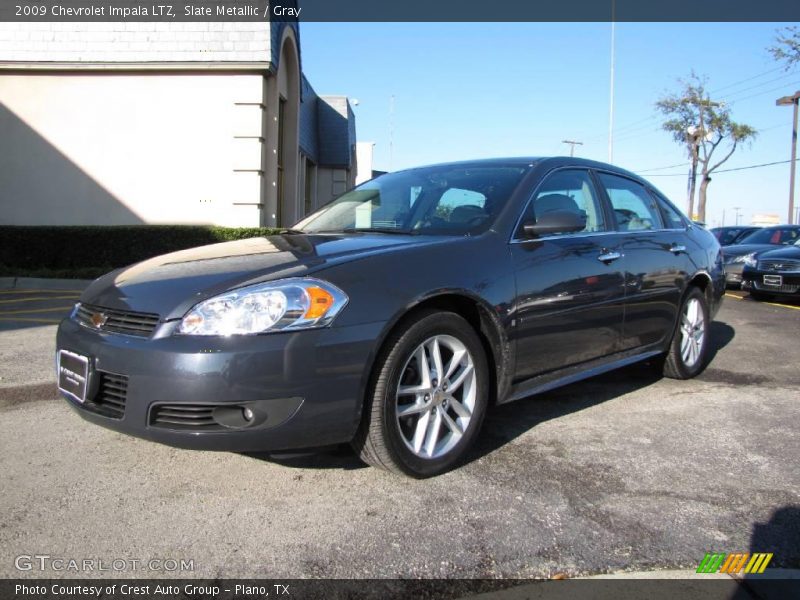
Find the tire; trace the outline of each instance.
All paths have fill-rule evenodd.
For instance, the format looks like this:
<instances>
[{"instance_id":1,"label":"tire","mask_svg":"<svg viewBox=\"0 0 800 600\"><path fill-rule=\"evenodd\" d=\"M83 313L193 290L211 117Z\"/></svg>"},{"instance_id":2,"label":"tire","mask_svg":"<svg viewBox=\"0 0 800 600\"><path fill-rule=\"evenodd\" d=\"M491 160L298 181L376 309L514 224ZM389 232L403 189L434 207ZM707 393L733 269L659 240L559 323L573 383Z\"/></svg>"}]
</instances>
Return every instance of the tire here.
<instances>
[{"instance_id":1,"label":"tire","mask_svg":"<svg viewBox=\"0 0 800 600\"><path fill-rule=\"evenodd\" d=\"M699 374L706 366L710 341L710 326L711 322L707 300L703 291L696 287L691 287L685 296L682 303L675 331L663 364L663 372L664 376L675 379L690 379Z\"/></svg>"},{"instance_id":2,"label":"tire","mask_svg":"<svg viewBox=\"0 0 800 600\"><path fill-rule=\"evenodd\" d=\"M351 445L365 463L394 472L418 478L435 476L451 469L461 462L478 435L488 405L489 377L486 355L478 335L466 320L455 313L428 310L415 314L390 335L376 361L367 394L362 423ZM442 370L436 366L437 351ZM424 374L425 363L428 367L427 380ZM445 372L445 380L441 381L441 370Z\"/></svg>"}]
</instances>

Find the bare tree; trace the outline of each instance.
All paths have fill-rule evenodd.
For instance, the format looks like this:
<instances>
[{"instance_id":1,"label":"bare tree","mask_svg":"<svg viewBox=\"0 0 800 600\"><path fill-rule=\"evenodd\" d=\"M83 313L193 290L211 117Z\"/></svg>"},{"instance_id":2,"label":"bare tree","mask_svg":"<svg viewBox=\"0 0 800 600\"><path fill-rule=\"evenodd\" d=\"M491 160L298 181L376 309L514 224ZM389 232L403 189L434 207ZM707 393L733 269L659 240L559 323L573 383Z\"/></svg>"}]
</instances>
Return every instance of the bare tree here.
<instances>
[{"instance_id":1,"label":"bare tree","mask_svg":"<svg viewBox=\"0 0 800 600\"><path fill-rule=\"evenodd\" d=\"M784 62L786 70L788 70L798 63L800 63L800 29L795 26L790 26L776 31L775 45L768 48L768 50L776 61Z\"/></svg>"},{"instance_id":2,"label":"bare tree","mask_svg":"<svg viewBox=\"0 0 800 600\"><path fill-rule=\"evenodd\" d=\"M686 147L692 166L689 183L688 206L690 218L694 218L694 201L697 167L700 167L701 178L697 210L697 218L704 222L706 217L707 189L712 179L711 174L729 159L740 145L751 142L757 135L756 130L748 125L737 123L732 120L730 109L722 102L716 102L711 99L706 89L707 79L692 72L689 78L679 80L680 89L678 93L667 94L656 103L656 107L666 119L662 124L662 128L671 134L676 142ZM715 152L721 148L715 159Z\"/></svg>"}]
</instances>

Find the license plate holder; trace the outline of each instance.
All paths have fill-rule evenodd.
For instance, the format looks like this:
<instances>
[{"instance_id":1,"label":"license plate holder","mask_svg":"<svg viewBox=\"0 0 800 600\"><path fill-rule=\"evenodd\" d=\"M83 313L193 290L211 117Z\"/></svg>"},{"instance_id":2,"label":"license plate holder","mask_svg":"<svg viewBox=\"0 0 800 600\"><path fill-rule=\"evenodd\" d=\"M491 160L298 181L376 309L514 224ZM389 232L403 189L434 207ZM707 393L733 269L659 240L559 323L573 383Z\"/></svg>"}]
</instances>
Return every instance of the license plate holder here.
<instances>
[{"instance_id":1,"label":"license plate holder","mask_svg":"<svg viewBox=\"0 0 800 600\"><path fill-rule=\"evenodd\" d=\"M763 284L768 286L779 287L783 285L782 276L780 275L763 275Z\"/></svg>"},{"instance_id":2,"label":"license plate holder","mask_svg":"<svg viewBox=\"0 0 800 600\"><path fill-rule=\"evenodd\" d=\"M89 358L85 356L65 350L59 350L57 357L58 373L58 389L63 393L68 395L80 403L84 403L86 400L88 385L89 365Z\"/></svg>"}]
</instances>

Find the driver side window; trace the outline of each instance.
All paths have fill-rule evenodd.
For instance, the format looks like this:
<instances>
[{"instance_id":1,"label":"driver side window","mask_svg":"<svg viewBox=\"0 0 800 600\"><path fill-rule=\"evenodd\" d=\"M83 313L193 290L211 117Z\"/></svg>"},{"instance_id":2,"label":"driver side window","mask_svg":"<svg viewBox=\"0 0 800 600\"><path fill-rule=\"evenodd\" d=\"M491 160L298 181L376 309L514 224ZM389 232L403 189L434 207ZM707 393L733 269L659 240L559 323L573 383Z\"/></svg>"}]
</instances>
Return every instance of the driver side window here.
<instances>
[{"instance_id":1,"label":"driver side window","mask_svg":"<svg viewBox=\"0 0 800 600\"><path fill-rule=\"evenodd\" d=\"M517 238L526 238L523 228L526 223L535 223L544 214L551 211L566 211L574 213L584 218L586 225L582 231L574 232L556 232L547 235L563 235L567 233L579 233L605 231L605 225L602 213L593 184L587 171L580 169L559 170L548 176L538 189L535 195L526 208L516 235Z\"/></svg>"}]
</instances>

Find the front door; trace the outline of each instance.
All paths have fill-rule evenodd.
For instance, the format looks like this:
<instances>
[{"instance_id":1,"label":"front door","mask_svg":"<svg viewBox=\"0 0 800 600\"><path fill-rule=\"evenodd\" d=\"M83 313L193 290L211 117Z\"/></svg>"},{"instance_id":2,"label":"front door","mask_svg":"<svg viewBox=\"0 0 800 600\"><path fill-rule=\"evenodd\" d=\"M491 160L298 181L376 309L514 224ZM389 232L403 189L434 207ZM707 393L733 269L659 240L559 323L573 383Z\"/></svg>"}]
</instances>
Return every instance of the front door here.
<instances>
[{"instance_id":1,"label":"front door","mask_svg":"<svg viewBox=\"0 0 800 600\"><path fill-rule=\"evenodd\" d=\"M618 350L623 326L625 293L624 262L620 236L609 232L598 195L588 171L581 169L563 169L548 175L527 207L511 245L511 252L516 271L517 292L514 333L517 353L515 380L519 381L556 369L602 357ZM537 216L550 210L576 211L586 216L586 227L580 232L558 232L534 238L526 237L523 227L526 222L535 222Z\"/></svg>"}]
</instances>

